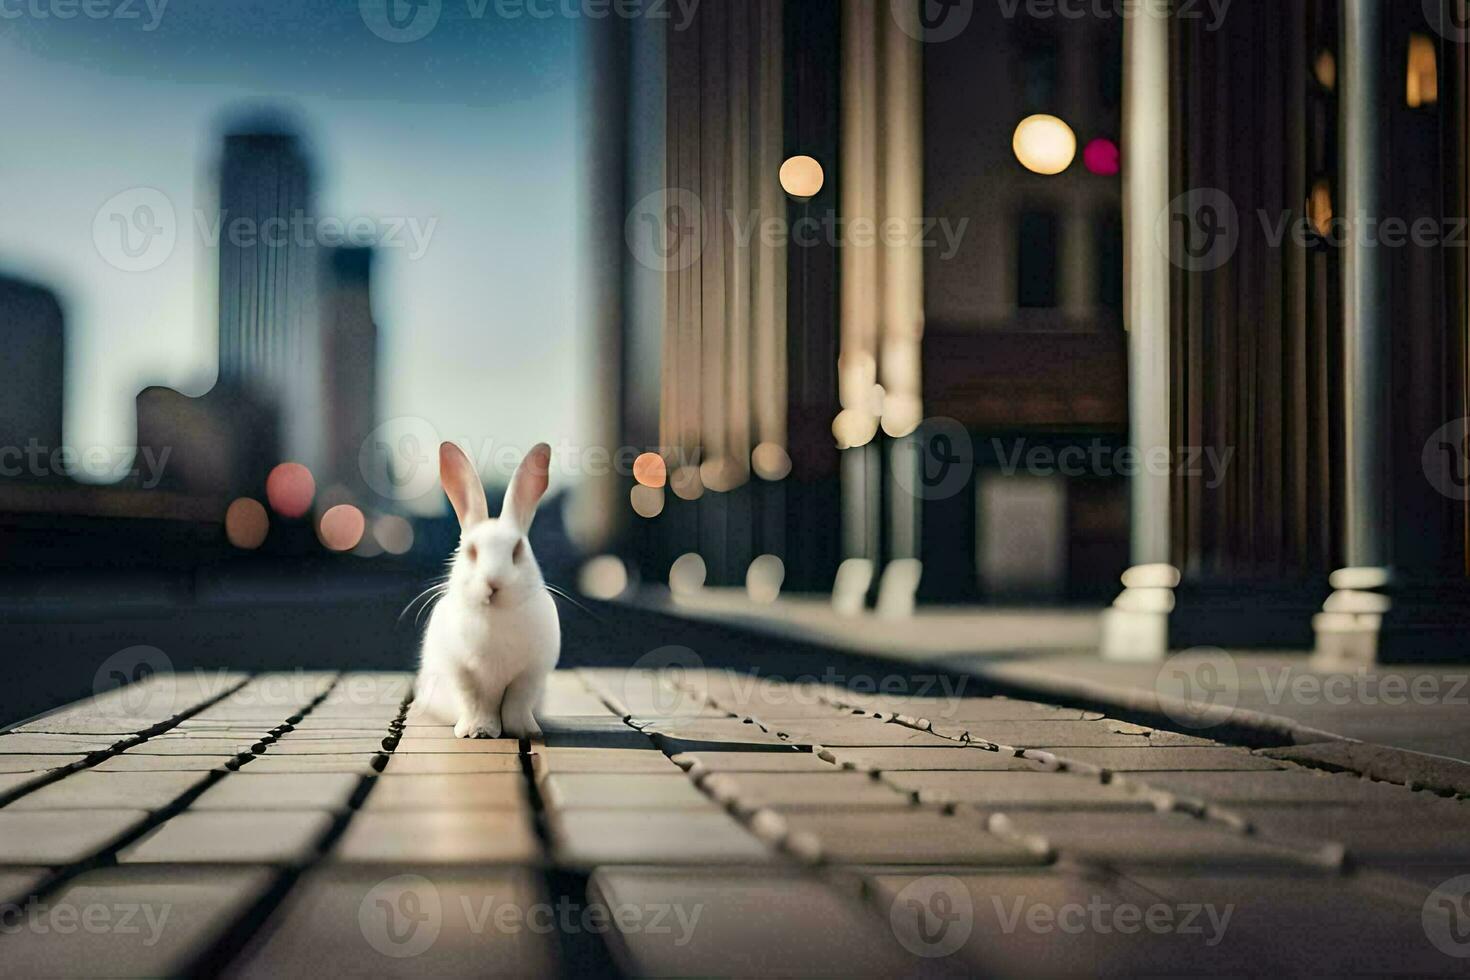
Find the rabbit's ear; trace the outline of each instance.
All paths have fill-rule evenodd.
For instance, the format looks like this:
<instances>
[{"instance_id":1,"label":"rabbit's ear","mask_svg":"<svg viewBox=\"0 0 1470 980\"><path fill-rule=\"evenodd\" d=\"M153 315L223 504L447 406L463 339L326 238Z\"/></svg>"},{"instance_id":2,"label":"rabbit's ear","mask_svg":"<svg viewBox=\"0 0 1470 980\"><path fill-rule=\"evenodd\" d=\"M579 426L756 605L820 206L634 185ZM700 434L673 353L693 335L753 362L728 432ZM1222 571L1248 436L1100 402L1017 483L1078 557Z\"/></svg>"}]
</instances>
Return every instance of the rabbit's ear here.
<instances>
[{"instance_id":1,"label":"rabbit's ear","mask_svg":"<svg viewBox=\"0 0 1470 980\"><path fill-rule=\"evenodd\" d=\"M462 532L488 518L488 507L484 489L478 474L464 452L454 442L442 442L439 453L441 482L457 516Z\"/></svg>"},{"instance_id":2,"label":"rabbit's ear","mask_svg":"<svg viewBox=\"0 0 1470 980\"><path fill-rule=\"evenodd\" d=\"M523 532L529 530L538 504L547 489L549 480L550 447L545 443L539 443L528 452L516 469L506 493L500 517L514 524Z\"/></svg>"}]
</instances>

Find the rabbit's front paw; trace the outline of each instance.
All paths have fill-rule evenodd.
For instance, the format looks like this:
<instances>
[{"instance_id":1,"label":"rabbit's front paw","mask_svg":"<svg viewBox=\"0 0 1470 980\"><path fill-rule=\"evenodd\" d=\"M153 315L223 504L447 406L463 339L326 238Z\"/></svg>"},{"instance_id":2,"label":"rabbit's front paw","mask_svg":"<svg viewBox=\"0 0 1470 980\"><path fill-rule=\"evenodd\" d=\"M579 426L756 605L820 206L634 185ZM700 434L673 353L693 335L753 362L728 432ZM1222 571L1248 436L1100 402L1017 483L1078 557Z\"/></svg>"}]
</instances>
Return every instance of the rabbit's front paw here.
<instances>
[{"instance_id":1,"label":"rabbit's front paw","mask_svg":"<svg viewBox=\"0 0 1470 980\"><path fill-rule=\"evenodd\" d=\"M501 725L499 719L491 717L481 718L472 718L464 717L455 725L454 732L456 737L463 738L498 738L501 733Z\"/></svg>"},{"instance_id":2,"label":"rabbit's front paw","mask_svg":"<svg viewBox=\"0 0 1470 980\"><path fill-rule=\"evenodd\" d=\"M505 733L509 736L521 738L537 738L542 735L542 731L533 716L528 714L523 718L507 718L505 724Z\"/></svg>"}]
</instances>

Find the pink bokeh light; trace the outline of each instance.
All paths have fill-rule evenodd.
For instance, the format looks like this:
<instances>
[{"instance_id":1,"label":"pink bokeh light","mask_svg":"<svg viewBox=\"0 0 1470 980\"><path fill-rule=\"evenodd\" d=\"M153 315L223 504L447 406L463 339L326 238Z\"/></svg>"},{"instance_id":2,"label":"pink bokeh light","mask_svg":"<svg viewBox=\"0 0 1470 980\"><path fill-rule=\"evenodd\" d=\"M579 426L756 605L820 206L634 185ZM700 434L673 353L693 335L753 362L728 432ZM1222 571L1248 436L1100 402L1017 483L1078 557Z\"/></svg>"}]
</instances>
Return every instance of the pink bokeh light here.
<instances>
[{"instance_id":1,"label":"pink bokeh light","mask_svg":"<svg viewBox=\"0 0 1470 980\"><path fill-rule=\"evenodd\" d=\"M1084 150L1084 164L1091 173L1102 176L1116 176L1120 171L1120 151L1118 145L1110 139L1098 138L1088 143Z\"/></svg>"}]
</instances>

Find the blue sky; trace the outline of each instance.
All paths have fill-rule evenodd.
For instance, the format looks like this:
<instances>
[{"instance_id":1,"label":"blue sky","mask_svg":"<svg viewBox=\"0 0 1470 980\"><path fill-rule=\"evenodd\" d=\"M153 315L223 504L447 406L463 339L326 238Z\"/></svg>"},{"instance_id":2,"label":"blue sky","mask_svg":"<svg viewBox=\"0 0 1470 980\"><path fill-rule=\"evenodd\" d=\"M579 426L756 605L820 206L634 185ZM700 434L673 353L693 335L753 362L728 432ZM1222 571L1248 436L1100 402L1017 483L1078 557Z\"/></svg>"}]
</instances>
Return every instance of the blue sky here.
<instances>
[{"instance_id":1,"label":"blue sky","mask_svg":"<svg viewBox=\"0 0 1470 980\"><path fill-rule=\"evenodd\" d=\"M579 22L571 18L498 17L496 5L444 0L433 31L411 43L391 43L374 34L356 0L91 0L90 12L60 20L67 0L7 0L0 12L0 90L7 92L0 152L0 269L49 284L61 294L68 316L67 443L77 447L130 445L134 436L133 395L144 384L161 383L200 393L214 381L217 327L212 286L216 259L192 215L208 205L222 122L246 104L284 105L303 125L317 169L317 212L326 216L418 225L420 247L384 248L378 258L375 300L383 348L382 418L412 416L428 420L443 436L480 444L527 446L538 440L577 443L582 433L584 351L577 305L580 254ZM127 272L110 264L94 242L94 219L112 196L140 187L161 191L175 211L176 243L155 268Z\"/></svg>"}]
</instances>

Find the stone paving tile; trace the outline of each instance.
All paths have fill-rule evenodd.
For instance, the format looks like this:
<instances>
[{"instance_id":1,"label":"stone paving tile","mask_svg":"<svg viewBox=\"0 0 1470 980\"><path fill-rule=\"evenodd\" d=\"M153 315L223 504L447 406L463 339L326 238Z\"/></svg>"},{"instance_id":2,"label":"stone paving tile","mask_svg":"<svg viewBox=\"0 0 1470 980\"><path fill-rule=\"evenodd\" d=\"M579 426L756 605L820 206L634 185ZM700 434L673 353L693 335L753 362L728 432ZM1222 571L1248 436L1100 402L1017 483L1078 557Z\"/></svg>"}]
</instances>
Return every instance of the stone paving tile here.
<instances>
[{"instance_id":1,"label":"stone paving tile","mask_svg":"<svg viewBox=\"0 0 1470 980\"><path fill-rule=\"evenodd\" d=\"M1452 959L1433 944L1424 909L1397 906L1357 887L1352 879L1336 878L1189 874L1175 877L1137 875L1136 882L1174 907L1197 904L1232 913L1219 944L1190 949L1190 967L1201 973L1272 976L1465 975L1466 961Z\"/></svg>"},{"instance_id":2,"label":"stone paving tile","mask_svg":"<svg viewBox=\"0 0 1470 980\"><path fill-rule=\"evenodd\" d=\"M69 766L85 760L87 755L0 755L0 773L15 774L26 774L42 773Z\"/></svg>"},{"instance_id":3,"label":"stone paving tile","mask_svg":"<svg viewBox=\"0 0 1470 980\"><path fill-rule=\"evenodd\" d=\"M540 781L541 796L547 806L554 809L585 808L627 808L664 810L707 809L715 805L683 774L674 770L668 774L598 773L553 773Z\"/></svg>"},{"instance_id":4,"label":"stone paving tile","mask_svg":"<svg viewBox=\"0 0 1470 980\"><path fill-rule=\"evenodd\" d=\"M575 809L554 811L547 816L558 863L578 867L591 867L608 864L744 864L769 862L775 858L770 849L725 812L697 810L684 811Z\"/></svg>"},{"instance_id":5,"label":"stone paving tile","mask_svg":"<svg viewBox=\"0 0 1470 980\"><path fill-rule=\"evenodd\" d=\"M119 773L83 771L68 776L14 801L6 810L129 809L134 808L157 810L167 808L180 797L212 778L210 772L188 771L136 773Z\"/></svg>"},{"instance_id":6,"label":"stone paving tile","mask_svg":"<svg viewBox=\"0 0 1470 980\"><path fill-rule=\"evenodd\" d=\"M643 869L599 868L588 886L593 899L610 908L669 909L664 921L669 931L641 927L615 930L608 939L618 961L627 975L647 977L884 977L910 975L919 964L908 959L883 927L858 903L813 879L770 873L720 873L702 869Z\"/></svg>"},{"instance_id":7,"label":"stone paving tile","mask_svg":"<svg viewBox=\"0 0 1470 980\"><path fill-rule=\"evenodd\" d=\"M656 740L661 748L670 755L692 751L759 751L763 750L788 751L792 743L773 732L764 731L760 726L737 719L701 719L668 726L650 726L643 731Z\"/></svg>"},{"instance_id":8,"label":"stone paving tile","mask_svg":"<svg viewBox=\"0 0 1470 980\"><path fill-rule=\"evenodd\" d=\"M171 739L153 738L131 747L126 751L132 755L171 755L180 756L222 754L231 751L238 755L250 755L260 742L207 738L177 737Z\"/></svg>"},{"instance_id":9,"label":"stone paving tile","mask_svg":"<svg viewBox=\"0 0 1470 980\"><path fill-rule=\"evenodd\" d=\"M120 864L169 864L202 863L244 864L296 864L309 859L332 825L332 815L324 811L276 811L234 812L190 810L173 816L118 853Z\"/></svg>"},{"instance_id":10,"label":"stone paving tile","mask_svg":"<svg viewBox=\"0 0 1470 980\"><path fill-rule=\"evenodd\" d=\"M523 770L520 756L500 753L413 753L401 754L396 752L389 756L383 773L394 775L410 775L464 773L518 773Z\"/></svg>"},{"instance_id":11,"label":"stone paving tile","mask_svg":"<svg viewBox=\"0 0 1470 980\"><path fill-rule=\"evenodd\" d=\"M248 766L239 772L228 775L206 791L189 806L191 810L253 811L258 810L341 810L346 808L361 784L363 777L348 773L256 773Z\"/></svg>"},{"instance_id":12,"label":"stone paving tile","mask_svg":"<svg viewBox=\"0 0 1470 980\"><path fill-rule=\"evenodd\" d=\"M398 753L488 753L515 754L519 752L519 740L511 738L481 739L423 737L415 735L406 735L397 742L394 751Z\"/></svg>"},{"instance_id":13,"label":"stone paving tile","mask_svg":"<svg viewBox=\"0 0 1470 980\"><path fill-rule=\"evenodd\" d=\"M8 867L0 870L0 903L8 902L22 906L28 898L37 894L40 886L52 874L45 868Z\"/></svg>"},{"instance_id":14,"label":"stone paving tile","mask_svg":"<svg viewBox=\"0 0 1470 980\"><path fill-rule=\"evenodd\" d=\"M470 810L464 811L363 811L350 820L346 830L329 857L336 862L422 865L427 864L533 864L540 858L540 846L530 824L529 813L523 810Z\"/></svg>"},{"instance_id":15,"label":"stone paving tile","mask_svg":"<svg viewBox=\"0 0 1470 980\"><path fill-rule=\"evenodd\" d=\"M84 736L53 734L31 733L0 735L0 755L88 755L111 750L124 740L114 736Z\"/></svg>"},{"instance_id":16,"label":"stone paving tile","mask_svg":"<svg viewBox=\"0 0 1470 980\"><path fill-rule=\"evenodd\" d=\"M377 772L382 756L363 753L320 754L285 754L277 755L272 752L251 759L247 764L252 775L271 773L350 773L360 775L371 775Z\"/></svg>"},{"instance_id":17,"label":"stone paving tile","mask_svg":"<svg viewBox=\"0 0 1470 980\"><path fill-rule=\"evenodd\" d=\"M1367 862L1470 860L1470 806L1456 801L1440 800L1435 802L1354 804L1345 806L1280 807L1230 806L1229 810L1246 818L1258 832L1283 838L1336 841L1346 846L1355 859Z\"/></svg>"},{"instance_id":18,"label":"stone paving tile","mask_svg":"<svg viewBox=\"0 0 1470 980\"><path fill-rule=\"evenodd\" d=\"M556 937L545 933L540 917L529 914L547 901L536 875L515 868L435 869L426 875L416 871L388 876L377 870L338 865L306 873L225 975L240 980L277 980L290 977L475 978L488 976L529 977L557 975Z\"/></svg>"},{"instance_id":19,"label":"stone paving tile","mask_svg":"<svg viewBox=\"0 0 1470 980\"><path fill-rule=\"evenodd\" d=\"M960 803L989 808L1133 810L1150 811L1155 808L1148 797L1118 786L1104 784L1096 778L1057 772L925 771L893 771L884 775L884 781L896 787L917 795L925 803Z\"/></svg>"},{"instance_id":20,"label":"stone paving tile","mask_svg":"<svg viewBox=\"0 0 1470 980\"><path fill-rule=\"evenodd\" d=\"M851 813L791 810L782 814L787 831L810 839L790 842L801 853L809 853L814 842L822 859L833 864L997 866L1026 866L1046 863L1049 856L1043 848L988 832L984 820L974 814L948 815L927 807L902 810L877 809Z\"/></svg>"},{"instance_id":21,"label":"stone paving tile","mask_svg":"<svg viewBox=\"0 0 1470 980\"><path fill-rule=\"evenodd\" d=\"M131 750L102 760L88 771L97 772L135 772L222 771L236 766L241 757L238 753L216 753L201 755L159 755L135 753Z\"/></svg>"},{"instance_id":22,"label":"stone paving tile","mask_svg":"<svg viewBox=\"0 0 1470 980\"><path fill-rule=\"evenodd\" d=\"M812 752L795 751L777 752L732 752L692 752L675 755L672 761L695 777L709 773L735 772L756 773L841 773L841 767Z\"/></svg>"},{"instance_id":23,"label":"stone paving tile","mask_svg":"<svg viewBox=\"0 0 1470 980\"><path fill-rule=\"evenodd\" d=\"M856 718L827 722L811 722L800 725L782 726L781 731L792 742L830 746L921 746L954 747L961 745L958 741L895 723L885 722L872 718Z\"/></svg>"},{"instance_id":24,"label":"stone paving tile","mask_svg":"<svg viewBox=\"0 0 1470 980\"><path fill-rule=\"evenodd\" d=\"M270 754L274 756L289 755L329 755L363 753L368 754L384 751L384 736L336 739L331 738L323 739L304 737L299 733L288 733L270 746Z\"/></svg>"},{"instance_id":25,"label":"stone paving tile","mask_svg":"<svg viewBox=\"0 0 1470 980\"><path fill-rule=\"evenodd\" d=\"M1202 772L1173 772L1121 778L1141 782L1151 787L1219 805L1292 806L1302 804L1410 804L1420 797L1401 787L1372 781L1350 774L1331 774L1310 770L1281 770L1261 772L1208 771Z\"/></svg>"},{"instance_id":26,"label":"stone paving tile","mask_svg":"<svg viewBox=\"0 0 1470 980\"><path fill-rule=\"evenodd\" d=\"M1059 758L1094 765L1109 771L1124 772L1207 771L1258 771L1277 770L1285 767L1241 748L1177 747L1115 748L1095 748L1080 747L1060 750L1055 753Z\"/></svg>"},{"instance_id":27,"label":"stone paving tile","mask_svg":"<svg viewBox=\"0 0 1470 980\"><path fill-rule=\"evenodd\" d=\"M289 725L291 731L309 733L314 737L366 737L386 731L389 723L380 723L376 720L350 723L338 718L307 716ZM452 731L448 726L444 726L446 731Z\"/></svg>"},{"instance_id":28,"label":"stone paving tile","mask_svg":"<svg viewBox=\"0 0 1470 980\"><path fill-rule=\"evenodd\" d=\"M967 732L970 738L1018 748L1105 747L1132 747L1145 748L1150 746L1147 730L1107 720L1073 720L1069 721L1020 721L981 723L944 721L944 725L953 730ZM940 728L940 722L934 722L936 729Z\"/></svg>"},{"instance_id":29,"label":"stone paving tile","mask_svg":"<svg viewBox=\"0 0 1470 980\"><path fill-rule=\"evenodd\" d=\"M742 813L750 813L763 808L778 810L815 809L819 810L875 807L902 808L914 806L913 796L864 773L837 770L829 766L829 772L819 774L792 772L724 772L706 776L700 784L703 790Z\"/></svg>"},{"instance_id":30,"label":"stone paving tile","mask_svg":"<svg viewBox=\"0 0 1470 980\"><path fill-rule=\"evenodd\" d=\"M0 960L10 976L123 977L155 977L185 974L245 911L261 898L273 879L270 871L259 868L116 867L87 872L67 884L62 892L46 901L50 917L41 914L37 928L23 928L0 938ZM72 927L54 928L59 910L73 910L81 923ZM86 915L93 916L94 927L86 927Z\"/></svg>"},{"instance_id":31,"label":"stone paving tile","mask_svg":"<svg viewBox=\"0 0 1470 980\"><path fill-rule=\"evenodd\" d=\"M990 826L1044 838L1061 858L1085 864L1099 864L1120 869L1159 867L1197 870L1261 867L1283 871L1290 868L1334 870L1340 860L1340 851L1323 841L1295 841L1246 835L1218 823L1177 814L1094 812L1061 813L1015 809L992 818Z\"/></svg>"},{"instance_id":32,"label":"stone paving tile","mask_svg":"<svg viewBox=\"0 0 1470 980\"><path fill-rule=\"evenodd\" d=\"M429 775L384 775L376 778L362 808L366 810L524 810L528 804L525 778L519 773L465 773Z\"/></svg>"},{"instance_id":33,"label":"stone paving tile","mask_svg":"<svg viewBox=\"0 0 1470 980\"><path fill-rule=\"evenodd\" d=\"M651 747L639 749L609 749L537 746L531 756L533 771L538 779L552 772L591 772L667 774L679 772L678 768L661 752Z\"/></svg>"},{"instance_id":34,"label":"stone paving tile","mask_svg":"<svg viewBox=\"0 0 1470 980\"><path fill-rule=\"evenodd\" d=\"M156 726L166 719L151 717L119 716L88 711L84 712L64 712L38 719L16 727L14 733L34 733L62 734L81 736L109 736L121 737L139 733Z\"/></svg>"},{"instance_id":35,"label":"stone paving tile","mask_svg":"<svg viewBox=\"0 0 1470 980\"><path fill-rule=\"evenodd\" d=\"M89 858L140 826L148 815L141 809L30 811L6 808L0 811L0 864L57 866L73 864Z\"/></svg>"},{"instance_id":36,"label":"stone paving tile","mask_svg":"<svg viewBox=\"0 0 1470 980\"><path fill-rule=\"evenodd\" d=\"M650 748L651 743L647 735L628 725L618 717L599 717L577 718L563 717L555 720L547 719L542 720L543 736L541 740L547 746L622 749Z\"/></svg>"},{"instance_id":37,"label":"stone paving tile","mask_svg":"<svg viewBox=\"0 0 1470 980\"><path fill-rule=\"evenodd\" d=\"M971 745L953 748L933 747L824 747L820 754L843 766L868 771L950 771L961 770L1031 772L1046 770L1046 766L1038 761Z\"/></svg>"},{"instance_id":38,"label":"stone paving tile","mask_svg":"<svg viewBox=\"0 0 1470 980\"><path fill-rule=\"evenodd\" d=\"M866 703L868 708L889 715L902 715L929 720L935 724L953 724L957 722L1055 721L1100 719L1102 714L1034 702L1001 698L949 698L945 697L925 698L900 698L879 696Z\"/></svg>"},{"instance_id":39,"label":"stone paving tile","mask_svg":"<svg viewBox=\"0 0 1470 980\"><path fill-rule=\"evenodd\" d=\"M0 773L0 799L26 789L43 781L46 774L42 773Z\"/></svg>"}]
</instances>

